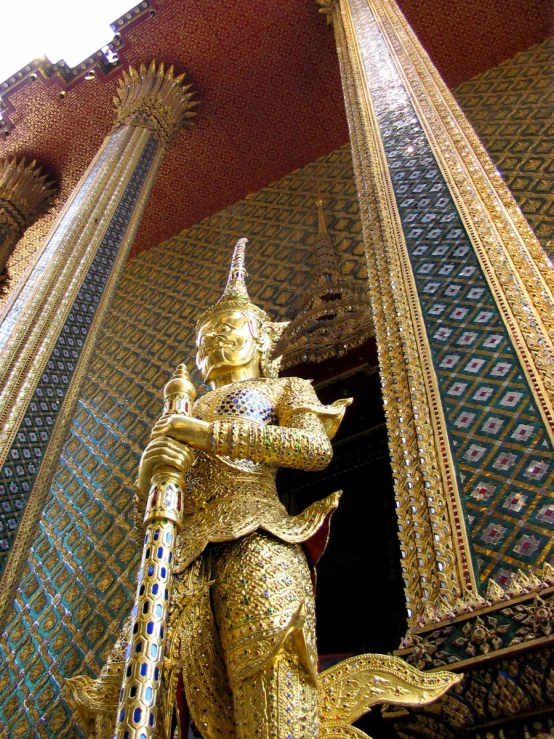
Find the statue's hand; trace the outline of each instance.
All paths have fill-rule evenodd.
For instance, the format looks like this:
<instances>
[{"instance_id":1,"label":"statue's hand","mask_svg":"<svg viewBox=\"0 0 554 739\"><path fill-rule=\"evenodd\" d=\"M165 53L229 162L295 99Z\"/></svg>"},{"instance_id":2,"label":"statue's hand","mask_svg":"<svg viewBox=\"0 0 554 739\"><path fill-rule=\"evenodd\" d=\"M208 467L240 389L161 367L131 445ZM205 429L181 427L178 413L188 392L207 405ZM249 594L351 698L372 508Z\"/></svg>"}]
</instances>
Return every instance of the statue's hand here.
<instances>
[{"instance_id":1,"label":"statue's hand","mask_svg":"<svg viewBox=\"0 0 554 739\"><path fill-rule=\"evenodd\" d=\"M210 424L202 420L179 414L173 414L162 417L154 426L152 432L152 437L156 438L162 436L169 437L183 443L204 451L209 451L210 447Z\"/></svg>"},{"instance_id":2,"label":"statue's hand","mask_svg":"<svg viewBox=\"0 0 554 739\"><path fill-rule=\"evenodd\" d=\"M147 496L150 488L151 479L156 467L169 466L181 472L183 472L191 466L193 461L193 452L191 448L171 438L162 436L158 436L150 441L143 453L140 461L138 475L138 488L143 496Z\"/></svg>"}]
</instances>

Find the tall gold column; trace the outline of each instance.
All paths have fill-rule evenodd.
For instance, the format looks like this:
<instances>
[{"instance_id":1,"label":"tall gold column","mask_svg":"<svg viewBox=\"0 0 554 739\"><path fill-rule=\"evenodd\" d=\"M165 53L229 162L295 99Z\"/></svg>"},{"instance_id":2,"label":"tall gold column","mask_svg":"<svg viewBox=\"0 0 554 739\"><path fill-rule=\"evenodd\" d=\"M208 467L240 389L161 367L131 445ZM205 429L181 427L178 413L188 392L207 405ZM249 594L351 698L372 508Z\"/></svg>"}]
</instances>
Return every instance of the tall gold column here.
<instances>
[{"instance_id":1,"label":"tall gold column","mask_svg":"<svg viewBox=\"0 0 554 739\"><path fill-rule=\"evenodd\" d=\"M403 736L453 737L483 729L492 735L516 716L541 714L553 710L554 638L551 627L554 610L554 504L550 493L554 488L554 270L489 157L393 0L322 0L321 8L333 22L341 71L364 234L395 489L409 627L399 655L418 668L463 670L464 679L428 710L388 711Z\"/></svg>"},{"instance_id":2,"label":"tall gold column","mask_svg":"<svg viewBox=\"0 0 554 739\"><path fill-rule=\"evenodd\" d=\"M519 571L532 573L548 565L552 544L548 492L554 479L554 270L492 162L393 0L323 0L319 5L333 22L339 56L366 247L396 496L409 621L413 628L483 606L487 591L511 583Z\"/></svg>"},{"instance_id":3,"label":"tall gold column","mask_svg":"<svg viewBox=\"0 0 554 739\"><path fill-rule=\"evenodd\" d=\"M168 71L152 62L149 68L131 69L122 75L116 97L117 121L88 169L73 192L55 224L30 275L13 296L0 323L0 351L2 355L0 414L0 573L3 593L0 614L9 603L30 544L71 419L91 353L107 312L155 178L168 147L178 132L190 125L196 103L189 86L183 86L184 75L175 78L172 66Z\"/></svg>"},{"instance_id":4,"label":"tall gold column","mask_svg":"<svg viewBox=\"0 0 554 739\"><path fill-rule=\"evenodd\" d=\"M0 282L7 276L5 271L7 262L17 243L26 229L52 206L52 200L57 188L52 180L36 165L36 161L26 164L25 160L10 159L0 162Z\"/></svg>"}]
</instances>

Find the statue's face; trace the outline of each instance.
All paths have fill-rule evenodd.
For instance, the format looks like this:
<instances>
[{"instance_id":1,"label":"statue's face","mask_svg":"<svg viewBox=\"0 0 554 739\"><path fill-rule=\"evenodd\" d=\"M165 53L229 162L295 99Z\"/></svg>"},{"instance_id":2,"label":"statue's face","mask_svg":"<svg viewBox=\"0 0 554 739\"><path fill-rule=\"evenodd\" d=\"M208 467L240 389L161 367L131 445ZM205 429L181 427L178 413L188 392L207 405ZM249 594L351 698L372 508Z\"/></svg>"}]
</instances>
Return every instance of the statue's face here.
<instances>
[{"instance_id":1,"label":"statue's face","mask_svg":"<svg viewBox=\"0 0 554 739\"><path fill-rule=\"evenodd\" d=\"M196 363L206 382L213 380L217 374L244 367L255 361L259 363L259 351L257 343L251 332L249 323L251 318L236 309L215 314L202 325L198 333Z\"/></svg>"}]
</instances>

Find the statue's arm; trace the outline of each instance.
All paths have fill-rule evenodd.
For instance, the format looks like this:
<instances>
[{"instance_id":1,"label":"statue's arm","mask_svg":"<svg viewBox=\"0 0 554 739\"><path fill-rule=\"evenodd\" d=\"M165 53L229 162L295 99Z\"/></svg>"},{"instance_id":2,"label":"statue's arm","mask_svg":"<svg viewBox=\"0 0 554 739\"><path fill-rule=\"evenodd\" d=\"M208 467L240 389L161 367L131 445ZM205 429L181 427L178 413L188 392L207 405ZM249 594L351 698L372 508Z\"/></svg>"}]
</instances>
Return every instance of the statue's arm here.
<instances>
[{"instance_id":1,"label":"statue's arm","mask_svg":"<svg viewBox=\"0 0 554 739\"><path fill-rule=\"evenodd\" d=\"M338 428L348 401L341 401L331 406L322 405L309 382L299 378L290 378L277 409L278 425L260 424L246 420L216 420L211 425L210 449L212 453L278 466L307 470L317 470L325 468L332 459L332 450L330 440Z\"/></svg>"},{"instance_id":2,"label":"statue's arm","mask_svg":"<svg viewBox=\"0 0 554 739\"><path fill-rule=\"evenodd\" d=\"M270 465L307 470L325 469L332 457L331 441L338 428L350 399L337 401L328 407L320 403L309 381L298 378L291 378L286 381L286 387L276 408L278 425L258 423L244 418L216 420L210 423L196 418L176 414L162 418L156 424L152 433L153 437L168 437L206 452L238 459L245 459Z\"/></svg>"},{"instance_id":3,"label":"statue's arm","mask_svg":"<svg viewBox=\"0 0 554 739\"><path fill-rule=\"evenodd\" d=\"M322 422L313 412L302 412L289 416L287 426L261 424L246 420L220 420L212 422L211 452L218 455L229 456L236 459L246 459L271 465L307 470L317 470L325 468L332 459L332 447Z\"/></svg>"}]
</instances>

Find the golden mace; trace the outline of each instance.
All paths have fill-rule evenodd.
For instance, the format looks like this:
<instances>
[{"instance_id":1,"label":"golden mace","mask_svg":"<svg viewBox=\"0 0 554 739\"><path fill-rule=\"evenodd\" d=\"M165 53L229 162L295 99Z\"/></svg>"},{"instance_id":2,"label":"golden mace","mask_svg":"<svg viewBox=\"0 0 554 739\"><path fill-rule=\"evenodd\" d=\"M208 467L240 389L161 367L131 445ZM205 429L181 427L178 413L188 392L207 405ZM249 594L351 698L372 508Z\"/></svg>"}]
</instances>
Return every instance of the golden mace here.
<instances>
[{"instance_id":1,"label":"golden mace","mask_svg":"<svg viewBox=\"0 0 554 739\"><path fill-rule=\"evenodd\" d=\"M146 530L141 565L137 580L137 590L133 609L131 630L116 721L116 739L151 739L155 736L160 695L165 636L168 618L175 544L181 526L184 489L182 473L169 466L158 466L153 471L144 520ZM180 363L171 380L164 386L164 408L162 417L174 413L189 415L196 393L185 365Z\"/></svg>"}]
</instances>

